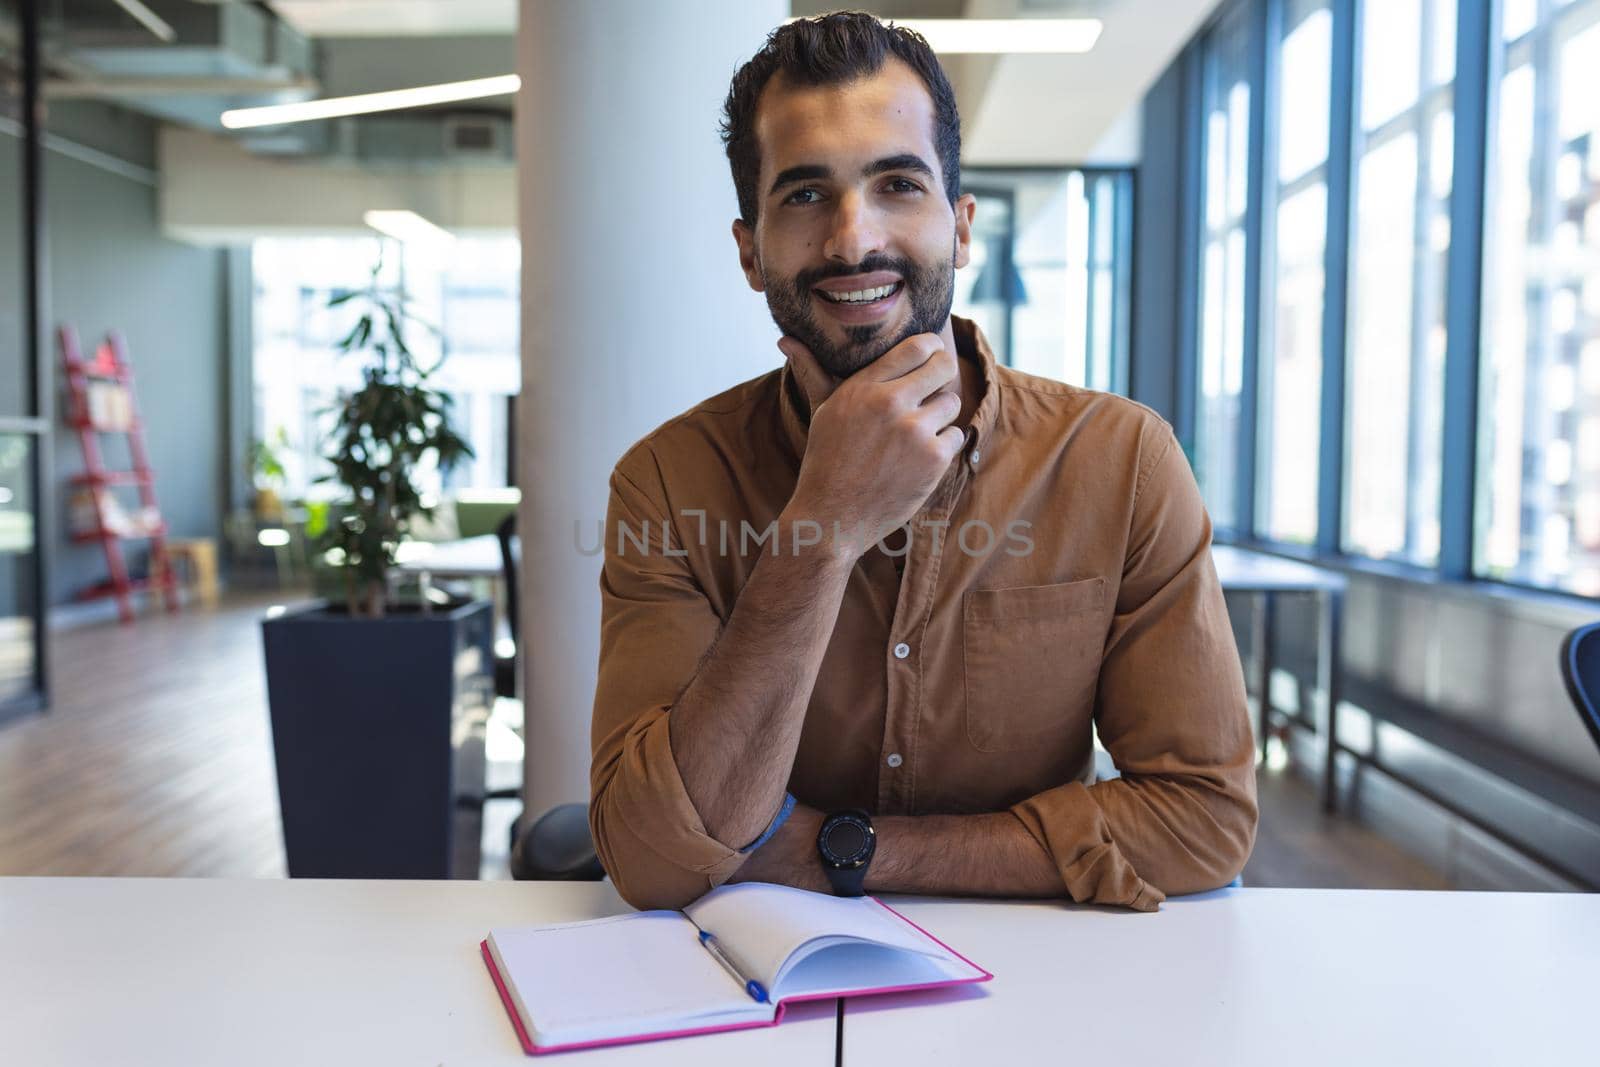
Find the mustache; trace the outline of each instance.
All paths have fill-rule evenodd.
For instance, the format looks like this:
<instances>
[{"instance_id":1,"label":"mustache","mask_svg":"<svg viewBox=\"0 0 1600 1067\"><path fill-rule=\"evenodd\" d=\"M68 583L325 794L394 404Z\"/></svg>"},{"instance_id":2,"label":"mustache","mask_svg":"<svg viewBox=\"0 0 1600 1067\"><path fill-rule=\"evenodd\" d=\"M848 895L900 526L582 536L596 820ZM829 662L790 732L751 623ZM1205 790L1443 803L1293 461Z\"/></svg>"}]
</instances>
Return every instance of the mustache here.
<instances>
[{"instance_id":1,"label":"mustache","mask_svg":"<svg viewBox=\"0 0 1600 1067\"><path fill-rule=\"evenodd\" d=\"M832 264L803 271L795 276L795 284L802 292L806 292L824 280L880 272L890 272L898 274L908 281L917 277L920 272L916 264L909 259L884 255L870 255L855 265Z\"/></svg>"}]
</instances>

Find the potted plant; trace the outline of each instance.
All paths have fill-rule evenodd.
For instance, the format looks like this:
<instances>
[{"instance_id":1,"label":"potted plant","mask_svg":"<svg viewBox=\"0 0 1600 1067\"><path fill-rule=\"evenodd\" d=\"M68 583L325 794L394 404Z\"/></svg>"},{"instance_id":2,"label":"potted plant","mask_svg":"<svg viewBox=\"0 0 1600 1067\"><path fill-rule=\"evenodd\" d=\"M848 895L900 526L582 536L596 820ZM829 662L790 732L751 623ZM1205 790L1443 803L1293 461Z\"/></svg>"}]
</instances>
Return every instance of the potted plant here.
<instances>
[{"instance_id":1,"label":"potted plant","mask_svg":"<svg viewBox=\"0 0 1600 1067\"><path fill-rule=\"evenodd\" d=\"M320 539L321 556L335 569L340 596L296 611L270 613L263 626L272 726L287 858L290 876L443 878L452 875L454 801L463 771L481 773L481 756L473 750L493 700L492 614L489 602L393 598L389 586L396 551L415 519L430 512L417 483L418 466L431 457L442 472L472 453L450 422L450 400L429 383L438 366L424 367L405 339L409 328L422 325L411 314L406 296L380 285L381 258L367 288L334 296L329 306L350 306L359 312L339 350L364 359L360 387L340 397L326 455L344 497L332 506Z\"/></svg>"}]
</instances>

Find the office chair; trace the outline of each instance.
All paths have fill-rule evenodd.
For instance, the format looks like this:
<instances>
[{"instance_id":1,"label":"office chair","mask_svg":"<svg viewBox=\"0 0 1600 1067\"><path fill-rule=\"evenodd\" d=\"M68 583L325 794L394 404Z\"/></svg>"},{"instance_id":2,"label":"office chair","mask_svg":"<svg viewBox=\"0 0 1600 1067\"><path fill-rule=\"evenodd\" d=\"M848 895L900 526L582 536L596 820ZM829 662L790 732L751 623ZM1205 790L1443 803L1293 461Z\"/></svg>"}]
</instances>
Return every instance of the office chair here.
<instances>
[{"instance_id":1,"label":"office chair","mask_svg":"<svg viewBox=\"0 0 1600 1067\"><path fill-rule=\"evenodd\" d=\"M1600 747L1600 622L1578 627L1566 636L1561 646L1560 661L1563 679L1569 695L1596 745Z\"/></svg>"},{"instance_id":2,"label":"office chair","mask_svg":"<svg viewBox=\"0 0 1600 1067\"><path fill-rule=\"evenodd\" d=\"M511 828L511 867L514 878L521 880L601 880L604 876L588 826L587 807L584 803L568 803L551 808L523 829L525 814L518 816ZM495 681L497 696L515 697L520 656L518 563L516 549L516 516L514 511L499 522L494 532L500 545L508 622L513 648L512 656L495 660ZM487 800L520 798L520 789L490 791Z\"/></svg>"},{"instance_id":3,"label":"office chair","mask_svg":"<svg viewBox=\"0 0 1600 1067\"><path fill-rule=\"evenodd\" d=\"M600 881L605 875L594 846L588 823L587 805L583 803L567 803L551 808L530 825L524 833L515 833L511 862L513 877L518 880L559 880Z\"/></svg>"},{"instance_id":4,"label":"office chair","mask_svg":"<svg viewBox=\"0 0 1600 1067\"><path fill-rule=\"evenodd\" d=\"M518 604L517 565L513 542L515 535L515 512L505 516L496 527L495 534L499 542L505 591L507 617L513 649L508 657L496 652L494 658L494 689L497 697L515 698L517 694L520 644L518 638ZM488 801L521 799L521 788L508 788L487 791L480 796L462 796L457 799L457 806L480 809ZM517 827L514 822L509 836L514 850L518 837Z\"/></svg>"},{"instance_id":5,"label":"office chair","mask_svg":"<svg viewBox=\"0 0 1600 1067\"><path fill-rule=\"evenodd\" d=\"M504 517L496 527L495 532L500 548L506 610L512 646L511 655L503 657L497 654L495 660L495 692L498 697L514 698L517 694L518 670L520 656L518 567L514 541L515 537L516 513L512 512Z\"/></svg>"}]
</instances>

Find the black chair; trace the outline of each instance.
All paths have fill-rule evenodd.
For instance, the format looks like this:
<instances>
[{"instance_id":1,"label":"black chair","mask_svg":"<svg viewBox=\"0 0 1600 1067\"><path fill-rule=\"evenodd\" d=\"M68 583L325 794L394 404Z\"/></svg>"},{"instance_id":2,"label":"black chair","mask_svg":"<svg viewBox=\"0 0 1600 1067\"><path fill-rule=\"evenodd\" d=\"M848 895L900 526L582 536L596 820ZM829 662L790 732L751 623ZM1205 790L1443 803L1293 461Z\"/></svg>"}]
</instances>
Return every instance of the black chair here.
<instances>
[{"instance_id":1,"label":"black chair","mask_svg":"<svg viewBox=\"0 0 1600 1067\"><path fill-rule=\"evenodd\" d=\"M495 696L515 699L518 691L520 655L518 607L517 564L515 538L515 511L500 521L495 530L500 549L507 616L512 645L511 655L505 656L495 652L494 673ZM521 789L510 788L487 791L480 797L458 797L458 805L479 808L489 801L521 799ZM514 822L510 835L513 848L519 835Z\"/></svg>"},{"instance_id":2,"label":"black chair","mask_svg":"<svg viewBox=\"0 0 1600 1067\"><path fill-rule=\"evenodd\" d=\"M604 877L589 830L586 804L568 803L549 809L523 831L523 816L519 816L511 828L511 865L513 876L519 880L574 880L597 881ZM511 657L497 658L495 680L497 696L516 697L520 659L518 566L516 536L516 515L512 512L499 523L495 532L500 545L507 616L513 648ZM521 790L495 790L486 795L488 800L518 798Z\"/></svg>"},{"instance_id":3,"label":"black chair","mask_svg":"<svg viewBox=\"0 0 1600 1067\"><path fill-rule=\"evenodd\" d=\"M525 833L517 833L515 827L511 863L513 877L518 880L558 880L599 881L606 875L597 856L588 824L587 805L582 803L567 803L551 808L530 825Z\"/></svg>"},{"instance_id":4,"label":"black chair","mask_svg":"<svg viewBox=\"0 0 1600 1067\"><path fill-rule=\"evenodd\" d=\"M1580 627L1569 633L1562 643L1560 659L1563 678L1568 692L1596 745L1600 747L1600 621Z\"/></svg>"},{"instance_id":5,"label":"black chair","mask_svg":"<svg viewBox=\"0 0 1600 1067\"><path fill-rule=\"evenodd\" d=\"M518 675L520 658L518 569L516 535L516 514L512 511L497 526L495 532L500 548L506 610L513 652L508 656L495 655L495 692L498 697L515 698L517 694Z\"/></svg>"}]
</instances>

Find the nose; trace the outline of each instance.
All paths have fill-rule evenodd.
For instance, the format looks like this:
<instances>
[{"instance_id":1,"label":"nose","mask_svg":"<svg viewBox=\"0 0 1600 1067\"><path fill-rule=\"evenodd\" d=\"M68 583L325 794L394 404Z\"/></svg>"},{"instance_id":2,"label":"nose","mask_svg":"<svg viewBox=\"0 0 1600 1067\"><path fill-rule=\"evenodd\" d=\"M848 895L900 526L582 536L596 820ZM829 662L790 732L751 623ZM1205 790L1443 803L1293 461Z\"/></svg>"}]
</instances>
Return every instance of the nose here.
<instances>
[{"instance_id":1,"label":"nose","mask_svg":"<svg viewBox=\"0 0 1600 1067\"><path fill-rule=\"evenodd\" d=\"M850 191L839 198L833 216L832 232L824 245L824 254L830 259L852 265L862 262L867 256L884 250L884 237L876 212L872 210L864 196Z\"/></svg>"}]
</instances>

